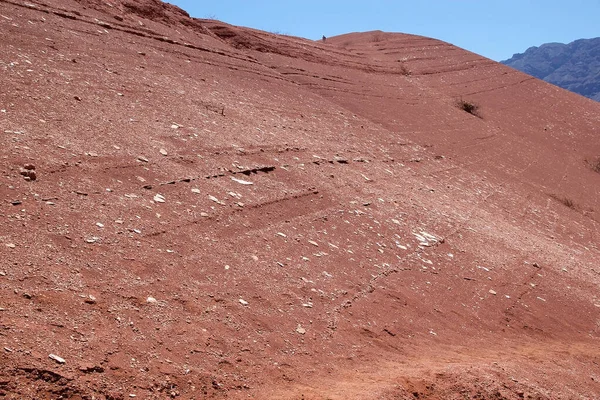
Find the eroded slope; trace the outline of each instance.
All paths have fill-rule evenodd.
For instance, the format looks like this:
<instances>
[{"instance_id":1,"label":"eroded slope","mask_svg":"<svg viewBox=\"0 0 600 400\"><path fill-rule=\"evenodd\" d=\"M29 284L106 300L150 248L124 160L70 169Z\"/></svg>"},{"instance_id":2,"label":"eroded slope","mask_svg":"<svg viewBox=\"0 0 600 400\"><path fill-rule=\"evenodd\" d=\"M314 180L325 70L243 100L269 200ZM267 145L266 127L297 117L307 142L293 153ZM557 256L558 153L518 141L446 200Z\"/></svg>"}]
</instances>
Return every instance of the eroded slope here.
<instances>
[{"instance_id":1,"label":"eroded slope","mask_svg":"<svg viewBox=\"0 0 600 400\"><path fill-rule=\"evenodd\" d=\"M1 57L2 83L0 126L2 132L0 314L2 347L0 389L7 398L67 397L76 398L176 397L281 398L593 398L598 391L598 263L596 210L599 175L589 166L597 156L599 106L445 43L409 35L368 33L314 42L189 18L182 11L156 1L0 2ZM459 97L480 105L479 118L456 108ZM28 181L20 173L25 164L33 164L37 179Z\"/></svg>"}]
</instances>

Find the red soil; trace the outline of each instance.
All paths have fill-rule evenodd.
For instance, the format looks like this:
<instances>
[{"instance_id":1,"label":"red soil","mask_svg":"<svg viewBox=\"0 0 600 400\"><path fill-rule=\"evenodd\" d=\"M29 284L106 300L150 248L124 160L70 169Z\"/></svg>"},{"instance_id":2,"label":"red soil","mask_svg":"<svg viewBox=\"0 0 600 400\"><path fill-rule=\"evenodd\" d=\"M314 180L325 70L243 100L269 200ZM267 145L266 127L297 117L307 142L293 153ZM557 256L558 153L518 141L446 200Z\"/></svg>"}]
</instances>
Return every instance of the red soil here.
<instances>
[{"instance_id":1,"label":"red soil","mask_svg":"<svg viewBox=\"0 0 600 400\"><path fill-rule=\"evenodd\" d=\"M334 399L595 399L600 394L600 273L598 243L600 176L594 169L600 155L600 105L443 42L417 36L376 32L345 35L317 42L189 18L185 12L155 0L0 1L0 169L0 397L9 399L242 398ZM459 109L459 100L478 105L477 116Z\"/></svg>"}]
</instances>

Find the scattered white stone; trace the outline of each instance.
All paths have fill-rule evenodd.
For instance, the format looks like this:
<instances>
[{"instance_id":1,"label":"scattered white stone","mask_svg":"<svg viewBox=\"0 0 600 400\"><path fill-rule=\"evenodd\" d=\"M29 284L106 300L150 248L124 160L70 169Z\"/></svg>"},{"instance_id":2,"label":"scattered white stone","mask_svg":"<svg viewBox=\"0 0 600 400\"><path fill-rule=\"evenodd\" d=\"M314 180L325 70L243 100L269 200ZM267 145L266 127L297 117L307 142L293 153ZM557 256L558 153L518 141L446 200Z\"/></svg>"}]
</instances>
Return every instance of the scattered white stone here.
<instances>
[{"instance_id":1,"label":"scattered white stone","mask_svg":"<svg viewBox=\"0 0 600 400\"><path fill-rule=\"evenodd\" d=\"M205 212L201 212L200 215L202 217L209 217L209 214Z\"/></svg>"},{"instance_id":2,"label":"scattered white stone","mask_svg":"<svg viewBox=\"0 0 600 400\"><path fill-rule=\"evenodd\" d=\"M491 289L489 291L490 294L495 295L497 294L497 292Z\"/></svg>"},{"instance_id":3,"label":"scattered white stone","mask_svg":"<svg viewBox=\"0 0 600 400\"><path fill-rule=\"evenodd\" d=\"M304 335L306 332L305 328L304 328L299 324L296 329L296 332L300 334Z\"/></svg>"},{"instance_id":4,"label":"scattered white stone","mask_svg":"<svg viewBox=\"0 0 600 400\"><path fill-rule=\"evenodd\" d=\"M84 302L90 304L95 304L97 301L96 297L91 294L87 296L84 296L85 298Z\"/></svg>"},{"instance_id":5,"label":"scattered white stone","mask_svg":"<svg viewBox=\"0 0 600 400\"><path fill-rule=\"evenodd\" d=\"M245 306L247 306L249 303L243 299L240 298L239 301L239 303Z\"/></svg>"},{"instance_id":6,"label":"scattered white stone","mask_svg":"<svg viewBox=\"0 0 600 400\"><path fill-rule=\"evenodd\" d=\"M181 127L177 124L172 124L171 127L173 129L178 129Z\"/></svg>"},{"instance_id":7,"label":"scattered white stone","mask_svg":"<svg viewBox=\"0 0 600 400\"><path fill-rule=\"evenodd\" d=\"M89 243L95 243L99 241L101 239L98 237L93 237L86 239L86 242Z\"/></svg>"},{"instance_id":8,"label":"scattered white stone","mask_svg":"<svg viewBox=\"0 0 600 400\"><path fill-rule=\"evenodd\" d=\"M190 190L194 193L199 194L201 193L200 189L194 188L193 188Z\"/></svg>"},{"instance_id":9,"label":"scattered white stone","mask_svg":"<svg viewBox=\"0 0 600 400\"><path fill-rule=\"evenodd\" d=\"M221 205L225 205L226 204L222 202L217 198L214 196L210 195L208 196L210 200L217 203Z\"/></svg>"},{"instance_id":10,"label":"scattered white stone","mask_svg":"<svg viewBox=\"0 0 600 400\"><path fill-rule=\"evenodd\" d=\"M163 148L162 147L159 151L163 156L167 156L168 154L167 150Z\"/></svg>"},{"instance_id":11,"label":"scattered white stone","mask_svg":"<svg viewBox=\"0 0 600 400\"><path fill-rule=\"evenodd\" d=\"M153 199L155 202L160 203L165 203L165 198L164 196L160 194L156 194Z\"/></svg>"},{"instance_id":12,"label":"scattered white stone","mask_svg":"<svg viewBox=\"0 0 600 400\"><path fill-rule=\"evenodd\" d=\"M96 225L100 228L104 228L104 224L103 224L99 222L97 222Z\"/></svg>"},{"instance_id":13,"label":"scattered white stone","mask_svg":"<svg viewBox=\"0 0 600 400\"><path fill-rule=\"evenodd\" d=\"M232 180L243 185L253 185L253 182L247 181L233 177L231 177Z\"/></svg>"},{"instance_id":14,"label":"scattered white stone","mask_svg":"<svg viewBox=\"0 0 600 400\"><path fill-rule=\"evenodd\" d=\"M0 271L0 276L6 276L6 272L4 271Z\"/></svg>"},{"instance_id":15,"label":"scattered white stone","mask_svg":"<svg viewBox=\"0 0 600 400\"><path fill-rule=\"evenodd\" d=\"M536 298L541 301L546 302L546 299L539 297Z\"/></svg>"},{"instance_id":16,"label":"scattered white stone","mask_svg":"<svg viewBox=\"0 0 600 400\"><path fill-rule=\"evenodd\" d=\"M318 247L319 245L317 242L310 240L307 242L314 246Z\"/></svg>"},{"instance_id":17,"label":"scattered white stone","mask_svg":"<svg viewBox=\"0 0 600 400\"><path fill-rule=\"evenodd\" d=\"M142 156L138 156L137 159L138 160L142 162L144 162L148 163L149 161L146 157Z\"/></svg>"},{"instance_id":18,"label":"scattered white stone","mask_svg":"<svg viewBox=\"0 0 600 400\"><path fill-rule=\"evenodd\" d=\"M146 302L152 304L158 303L157 302L157 300L153 297L149 296L148 298L147 296Z\"/></svg>"},{"instance_id":19,"label":"scattered white stone","mask_svg":"<svg viewBox=\"0 0 600 400\"><path fill-rule=\"evenodd\" d=\"M52 359L57 362L61 364L64 364L66 362L65 359L62 358L54 354L49 354L49 358Z\"/></svg>"},{"instance_id":20,"label":"scattered white stone","mask_svg":"<svg viewBox=\"0 0 600 400\"><path fill-rule=\"evenodd\" d=\"M287 235L281 232L277 232L277 235L281 237L286 238L287 236Z\"/></svg>"},{"instance_id":21,"label":"scattered white stone","mask_svg":"<svg viewBox=\"0 0 600 400\"><path fill-rule=\"evenodd\" d=\"M312 308L313 306L313 304L311 303L303 303L302 306L308 308Z\"/></svg>"},{"instance_id":22,"label":"scattered white stone","mask_svg":"<svg viewBox=\"0 0 600 400\"><path fill-rule=\"evenodd\" d=\"M8 243L4 245L6 245L6 247L11 248L15 248L16 246L16 245L12 243Z\"/></svg>"},{"instance_id":23,"label":"scattered white stone","mask_svg":"<svg viewBox=\"0 0 600 400\"><path fill-rule=\"evenodd\" d=\"M230 268L230 266L229 265L225 265L224 268L225 270L229 270Z\"/></svg>"}]
</instances>

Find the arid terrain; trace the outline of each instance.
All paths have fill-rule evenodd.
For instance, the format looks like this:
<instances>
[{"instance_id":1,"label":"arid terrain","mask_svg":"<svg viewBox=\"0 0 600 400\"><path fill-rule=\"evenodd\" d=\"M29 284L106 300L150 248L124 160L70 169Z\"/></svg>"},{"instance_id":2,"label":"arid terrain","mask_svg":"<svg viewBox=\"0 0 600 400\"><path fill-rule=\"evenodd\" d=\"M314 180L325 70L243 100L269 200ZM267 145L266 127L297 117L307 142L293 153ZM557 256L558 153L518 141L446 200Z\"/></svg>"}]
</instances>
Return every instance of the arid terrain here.
<instances>
[{"instance_id":1,"label":"arid terrain","mask_svg":"<svg viewBox=\"0 0 600 400\"><path fill-rule=\"evenodd\" d=\"M188 17L184 11L156 0L0 0L0 398L5 399L479 399L600 399L600 104L444 42L419 36L374 32L348 34L317 42Z\"/></svg>"}]
</instances>

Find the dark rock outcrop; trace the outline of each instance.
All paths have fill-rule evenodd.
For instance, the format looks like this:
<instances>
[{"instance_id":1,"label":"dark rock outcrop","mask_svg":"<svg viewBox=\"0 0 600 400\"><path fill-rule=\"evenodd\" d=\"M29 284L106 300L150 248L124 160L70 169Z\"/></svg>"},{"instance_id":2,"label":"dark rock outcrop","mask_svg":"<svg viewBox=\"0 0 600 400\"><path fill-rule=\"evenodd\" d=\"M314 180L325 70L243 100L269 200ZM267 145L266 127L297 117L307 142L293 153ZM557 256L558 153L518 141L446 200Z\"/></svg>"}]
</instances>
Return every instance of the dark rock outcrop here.
<instances>
[{"instance_id":1,"label":"dark rock outcrop","mask_svg":"<svg viewBox=\"0 0 600 400\"><path fill-rule=\"evenodd\" d=\"M502 63L550 83L600 102L600 37L592 39L580 39L568 44L554 43L549 43L527 49L525 53L517 54Z\"/></svg>"}]
</instances>

